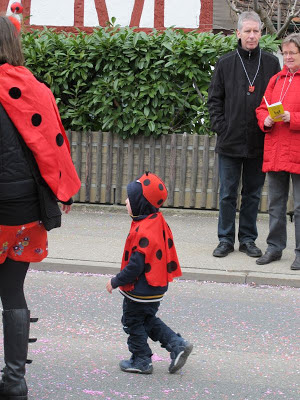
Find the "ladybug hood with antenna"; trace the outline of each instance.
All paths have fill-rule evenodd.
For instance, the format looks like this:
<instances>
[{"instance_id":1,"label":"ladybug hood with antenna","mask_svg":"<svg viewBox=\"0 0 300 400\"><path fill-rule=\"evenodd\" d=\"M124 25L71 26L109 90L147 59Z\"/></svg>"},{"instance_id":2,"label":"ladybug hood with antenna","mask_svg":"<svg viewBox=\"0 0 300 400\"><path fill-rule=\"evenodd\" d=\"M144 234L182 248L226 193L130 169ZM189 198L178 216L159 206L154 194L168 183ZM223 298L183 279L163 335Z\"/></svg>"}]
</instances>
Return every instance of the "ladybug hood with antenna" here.
<instances>
[{"instance_id":1,"label":"ladybug hood with antenna","mask_svg":"<svg viewBox=\"0 0 300 400\"><path fill-rule=\"evenodd\" d=\"M150 172L146 172L146 173L136 180L129 183L127 189L128 196L130 203L133 216L146 215L157 212L158 210L163 204L167 198L168 193L165 185L163 181L156 175Z\"/></svg>"}]
</instances>

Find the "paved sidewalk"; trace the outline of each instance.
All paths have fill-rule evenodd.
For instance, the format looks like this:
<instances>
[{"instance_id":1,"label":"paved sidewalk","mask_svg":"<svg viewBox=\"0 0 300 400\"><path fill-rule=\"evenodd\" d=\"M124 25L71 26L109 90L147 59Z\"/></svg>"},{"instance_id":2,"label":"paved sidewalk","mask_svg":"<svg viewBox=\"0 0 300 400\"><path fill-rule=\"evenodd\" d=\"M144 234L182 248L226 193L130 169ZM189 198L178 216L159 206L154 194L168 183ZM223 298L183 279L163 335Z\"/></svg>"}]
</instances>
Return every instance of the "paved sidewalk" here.
<instances>
[{"instance_id":1,"label":"paved sidewalk","mask_svg":"<svg viewBox=\"0 0 300 400\"><path fill-rule=\"evenodd\" d=\"M294 259L294 224L288 221L288 244L281 260L264 266L258 266L255 262L255 258L249 257L245 254L238 251L238 243L235 251L224 258L216 258L212 256L212 252L218 242L217 237L217 212L184 210L180 209L162 209L164 215L172 230L179 258L183 272L183 278L202 281L265 285L274 285L300 287L300 271L290 271L290 266ZM102 274L115 274L119 269L125 241L132 220L127 215L125 206L82 205L75 204L70 214L63 216L63 228L52 230L49 234L49 256L41 263L31 263L31 269L58 271L95 273ZM259 236L256 243L264 252L266 248L266 239L268 231L268 215L260 214L258 220L258 226Z\"/></svg>"}]
</instances>

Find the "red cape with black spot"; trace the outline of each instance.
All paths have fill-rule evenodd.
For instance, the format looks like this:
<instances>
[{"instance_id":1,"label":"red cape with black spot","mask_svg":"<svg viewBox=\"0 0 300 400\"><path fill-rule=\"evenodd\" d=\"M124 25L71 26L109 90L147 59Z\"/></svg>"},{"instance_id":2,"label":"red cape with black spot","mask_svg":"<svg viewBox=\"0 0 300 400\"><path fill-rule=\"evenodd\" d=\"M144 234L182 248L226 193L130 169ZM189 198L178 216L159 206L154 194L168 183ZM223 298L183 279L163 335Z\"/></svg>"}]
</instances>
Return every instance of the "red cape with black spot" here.
<instances>
[{"instance_id":1,"label":"red cape with black spot","mask_svg":"<svg viewBox=\"0 0 300 400\"><path fill-rule=\"evenodd\" d=\"M154 286L165 286L175 278L181 276L182 274L175 247L172 233L162 214L159 212L150 215L144 219L132 222L130 231L126 241L121 266L121 270L125 268L128 263L132 253L137 251L145 255L145 276L149 285ZM125 291L133 290L134 284L129 284L120 288Z\"/></svg>"},{"instance_id":2,"label":"red cape with black spot","mask_svg":"<svg viewBox=\"0 0 300 400\"><path fill-rule=\"evenodd\" d=\"M70 155L70 146L63 126L60 117L56 102L51 90L37 80L27 68L21 66L15 67L8 64L4 64L0 66L0 101L16 128L33 154L37 163L42 176L58 199L64 201L68 201L80 188L81 184Z\"/></svg>"}]
</instances>

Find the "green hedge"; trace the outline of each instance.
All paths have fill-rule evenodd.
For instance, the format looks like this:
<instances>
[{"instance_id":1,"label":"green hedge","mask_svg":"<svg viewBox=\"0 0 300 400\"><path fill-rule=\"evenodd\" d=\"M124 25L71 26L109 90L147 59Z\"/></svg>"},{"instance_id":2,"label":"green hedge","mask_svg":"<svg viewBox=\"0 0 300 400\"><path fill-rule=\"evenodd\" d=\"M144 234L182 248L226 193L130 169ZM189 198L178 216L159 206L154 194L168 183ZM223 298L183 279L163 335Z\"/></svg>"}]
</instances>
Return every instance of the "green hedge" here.
<instances>
[{"instance_id":1,"label":"green hedge","mask_svg":"<svg viewBox=\"0 0 300 400\"><path fill-rule=\"evenodd\" d=\"M37 76L49 84L57 100L65 128L77 131L96 130L111 131L117 133L124 138L139 134L158 136L162 134L177 132L185 132L201 134L210 134L210 125L206 105L207 91L211 77L212 67L219 56L236 47L236 37L219 34L190 32L186 33L180 30L169 29L162 33L155 31L149 35L143 32L136 32L132 29L118 27L97 29L91 35L80 31L76 34L58 33L52 30L34 31L23 35L23 45L27 67ZM278 43L273 36L263 36L261 43L262 48L276 51Z\"/></svg>"}]
</instances>

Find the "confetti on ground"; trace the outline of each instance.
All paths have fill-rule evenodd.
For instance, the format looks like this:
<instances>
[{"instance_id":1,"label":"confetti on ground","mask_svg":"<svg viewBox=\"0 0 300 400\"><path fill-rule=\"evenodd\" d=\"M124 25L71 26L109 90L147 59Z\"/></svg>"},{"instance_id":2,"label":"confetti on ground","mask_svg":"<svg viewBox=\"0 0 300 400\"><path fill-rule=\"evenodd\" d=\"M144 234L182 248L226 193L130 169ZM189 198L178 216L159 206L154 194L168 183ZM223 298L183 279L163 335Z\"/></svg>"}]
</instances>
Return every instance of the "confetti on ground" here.
<instances>
[{"instance_id":1,"label":"confetti on ground","mask_svg":"<svg viewBox=\"0 0 300 400\"><path fill-rule=\"evenodd\" d=\"M194 344L194 349L183 369L174 375L167 373L170 360L169 353L157 343L149 342L153 352L154 371L152 375L143 375L124 373L119 368L119 361L130 357L127 347L127 337L121 326L122 296L115 290L111 296L104 290L108 277L98 274L75 274L31 271L26 282L27 300L33 316L39 317L39 323L31 325L31 335L38 338L37 342L29 345L29 358L33 358L33 363L27 367L27 379L30 392L29 400L125 400L129 399L138 400L226 400L230 399L241 400L298 400L299 396L299 337L297 333L299 328L299 289L266 287L261 290L247 285L235 285L217 284L189 281L177 281L172 284L160 307L158 316L170 326ZM4 353L0 339L0 354Z\"/></svg>"}]
</instances>

